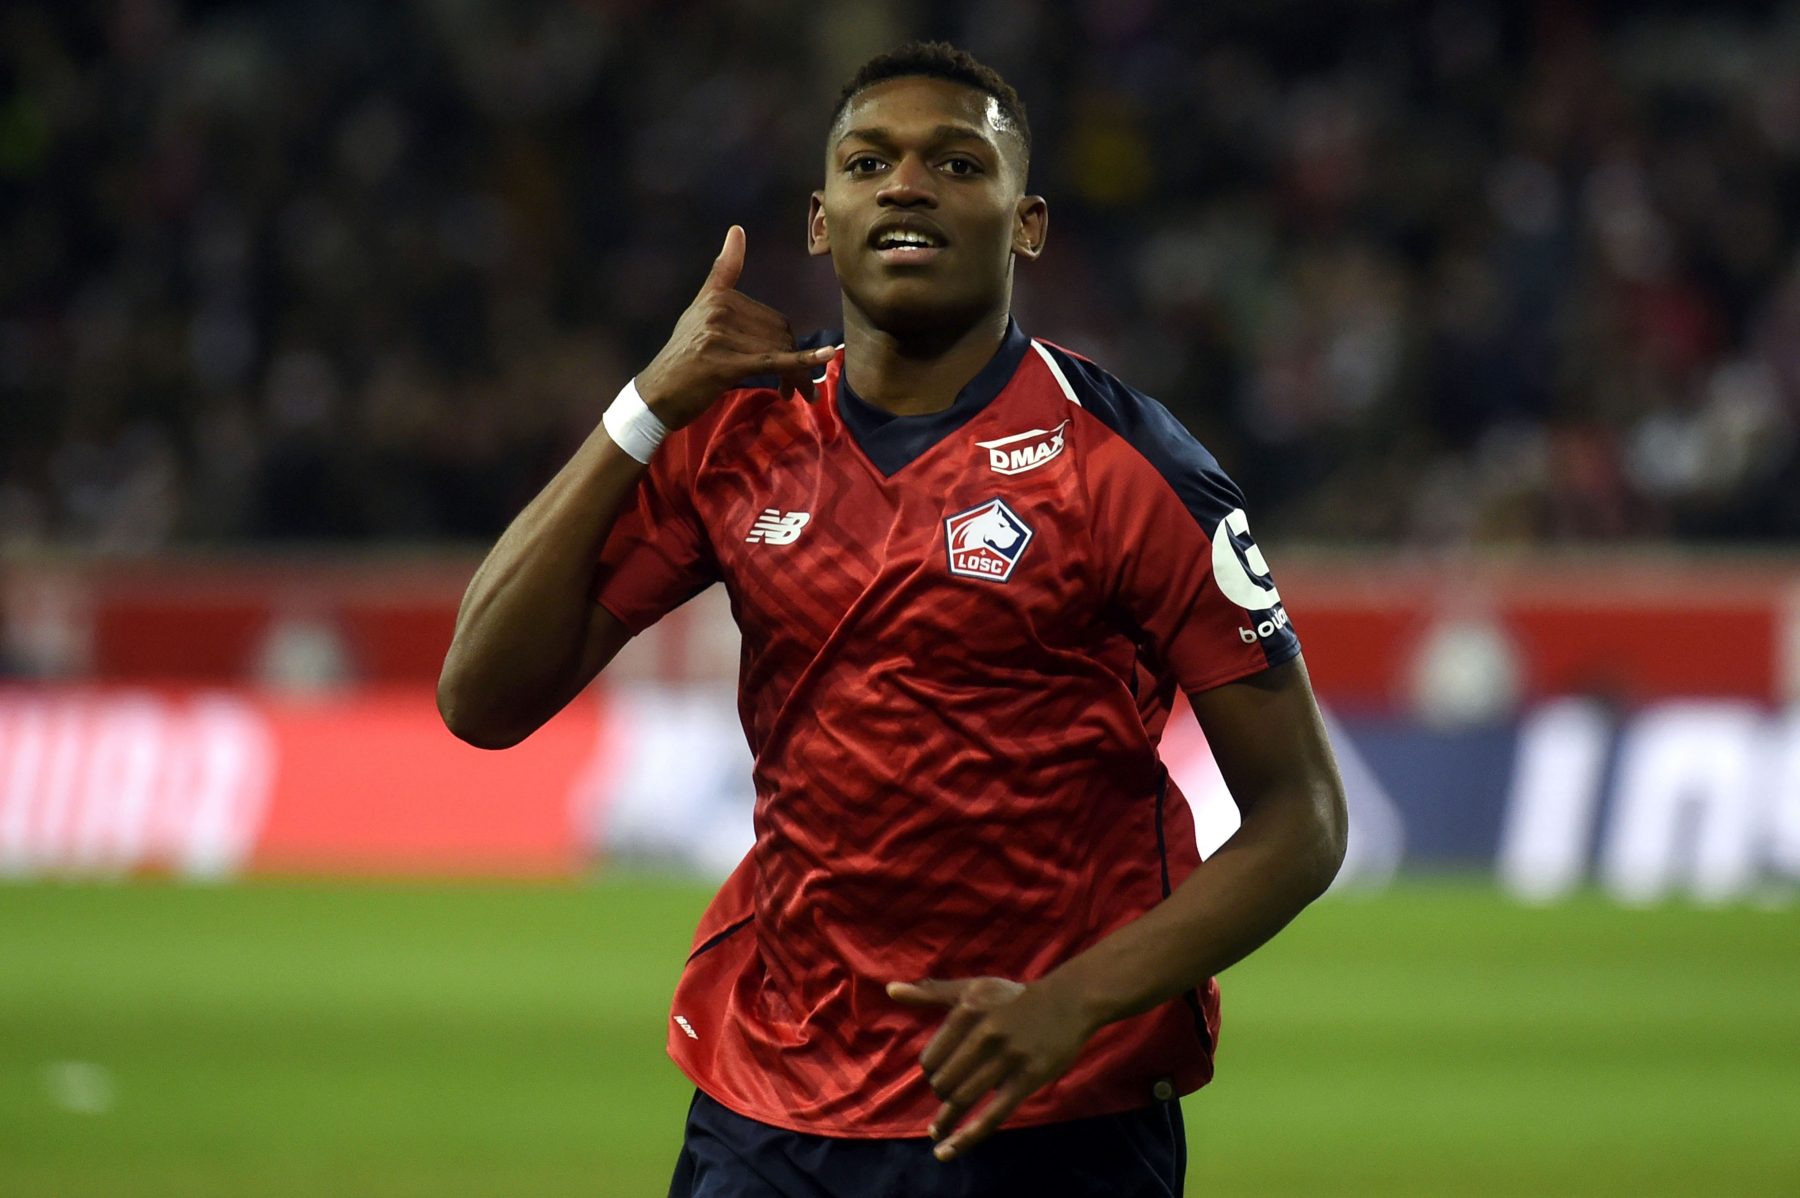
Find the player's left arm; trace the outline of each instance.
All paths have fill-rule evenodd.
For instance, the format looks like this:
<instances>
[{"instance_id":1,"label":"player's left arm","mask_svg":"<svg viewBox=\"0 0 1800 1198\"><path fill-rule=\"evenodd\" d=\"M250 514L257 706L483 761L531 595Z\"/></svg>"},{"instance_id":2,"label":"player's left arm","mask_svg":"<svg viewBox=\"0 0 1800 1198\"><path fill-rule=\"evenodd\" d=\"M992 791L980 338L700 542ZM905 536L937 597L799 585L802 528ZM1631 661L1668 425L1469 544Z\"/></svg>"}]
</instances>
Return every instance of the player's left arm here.
<instances>
[{"instance_id":1,"label":"player's left arm","mask_svg":"<svg viewBox=\"0 0 1800 1198\"><path fill-rule=\"evenodd\" d=\"M1295 635L1266 561L1250 534L1244 496L1211 456L1166 408L1069 352L1051 347L1044 351L1082 406L1082 468L1088 496L1089 558L1104 606L1190 697L1222 775L1244 816L1238 833L1158 905L1033 982L985 978L895 984L889 992L898 1001L950 1008L922 1057L924 1071L943 1103L931 1127L941 1158L956 1155L992 1133L1028 1096L1064 1073L1097 1030L1192 990L1266 941L1328 887L1343 859L1347 823L1342 788ZM976 1102L994 1096L963 1125Z\"/></svg>"},{"instance_id":2,"label":"player's left arm","mask_svg":"<svg viewBox=\"0 0 1800 1198\"><path fill-rule=\"evenodd\" d=\"M1297 657L1242 680L1189 696L1225 782L1242 811L1242 825L1229 841L1160 904L1031 984L996 977L890 983L889 995L904 1003L949 1007L949 1014L920 1059L929 1081L943 1103L930 1128L940 1159L951 1159L987 1137L1031 1094L1066 1072L1093 1034L1106 1024L1141 1013L1199 986L1264 943L1328 888L1344 857L1347 819L1343 790L1303 660ZM990 1091L995 1095L973 1119L962 1125L967 1113Z\"/></svg>"}]
</instances>

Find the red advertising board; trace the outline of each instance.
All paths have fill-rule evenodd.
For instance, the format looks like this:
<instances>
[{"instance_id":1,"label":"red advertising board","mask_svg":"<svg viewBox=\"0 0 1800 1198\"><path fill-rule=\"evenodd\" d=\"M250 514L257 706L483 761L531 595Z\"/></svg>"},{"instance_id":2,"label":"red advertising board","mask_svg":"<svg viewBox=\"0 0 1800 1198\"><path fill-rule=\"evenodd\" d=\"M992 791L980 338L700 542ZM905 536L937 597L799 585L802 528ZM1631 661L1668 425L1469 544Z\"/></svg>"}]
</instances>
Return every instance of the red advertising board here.
<instances>
[{"instance_id":1,"label":"red advertising board","mask_svg":"<svg viewBox=\"0 0 1800 1198\"><path fill-rule=\"evenodd\" d=\"M1298 555L1275 563L1319 693L1340 705L1365 711L1405 711L1419 705L1420 673L1432 671L1432 654L1473 629L1486 638L1513 705L1569 694L1589 694L1628 706L1681 696L1738 697L1774 703L1800 698L1800 562L1778 558L1730 560L1590 554L1578 559L1351 559ZM331 658L326 673L361 684L426 683L437 675L473 561L248 561L201 559L117 563L45 562L13 565L0 582L0 659L12 658L32 674L154 683L231 684L267 679L284 646L296 640ZM713 592L664 620L633 647L640 674L664 683L735 677L736 642L721 597Z\"/></svg>"},{"instance_id":2,"label":"red advertising board","mask_svg":"<svg viewBox=\"0 0 1800 1198\"><path fill-rule=\"evenodd\" d=\"M202 877L251 870L269 873L567 875L590 853L577 833L600 813L571 811L572 801L602 802L608 786L592 774L618 759L601 738L608 725L600 704L582 700L516 749L500 754L468 747L444 731L427 688L392 688L311 701L211 690L14 688L0 689L0 873L164 871Z\"/></svg>"},{"instance_id":3,"label":"red advertising board","mask_svg":"<svg viewBox=\"0 0 1800 1198\"><path fill-rule=\"evenodd\" d=\"M467 747L443 731L427 688L402 688L299 700L223 690L0 688L0 877L168 874L203 878L241 875L566 878L601 858L624 857L720 877L739 861L751 837L750 760L728 690L644 686L615 691L606 703L583 699L516 748L495 754ZM1800 709L1786 714L1741 701L1674 701L1627 714L1594 700L1564 699L1531 708L1521 721L1438 729L1394 717L1327 718L1348 797L1351 835L1341 886L1381 885L1404 865L1492 867L1507 888L1529 899L1554 898L1596 882L1631 903L1683 892L1708 900L1788 893L1800 875ZM1208 853L1234 832L1238 816L1196 723L1178 712L1161 747L1165 764L1193 806L1200 848Z\"/></svg>"},{"instance_id":4,"label":"red advertising board","mask_svg":"<svg viewBox=\"0 0 1800 1198\"><path fill-rule=\"evenodd\" d=\"M166 562L137 564L37 563L0 574L0 666L33 678L0 683L0 876L236 873L565 877L602 855L631 856L720 875L741 857L750 837L749 757L734 709L736 638L717 587L635 640L594 690L518 747L498 754L467 747L442 728L431 691L469 564ZM1709 897L1800 876L1800 713L1800 639L1800 573L1779 563L1625 559L1588 565L1292 562L1280 576L1332 726L1352 806L1351 875L1379 880L1404 862L1497 862L1524 894L1559 893L1594 879L1630 898L1691 884ZM1236 816L1193 721L1175 718L1163 759L1194 805L1203 845L1222 841Z\"/></svg>"}]
</instances>

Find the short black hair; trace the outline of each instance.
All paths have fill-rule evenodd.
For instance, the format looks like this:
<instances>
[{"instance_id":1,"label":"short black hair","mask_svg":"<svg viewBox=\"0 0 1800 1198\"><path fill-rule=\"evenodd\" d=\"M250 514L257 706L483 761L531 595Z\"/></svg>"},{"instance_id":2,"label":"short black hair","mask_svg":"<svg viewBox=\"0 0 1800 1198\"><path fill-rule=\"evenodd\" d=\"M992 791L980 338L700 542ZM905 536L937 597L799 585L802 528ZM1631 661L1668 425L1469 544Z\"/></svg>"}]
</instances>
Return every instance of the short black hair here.
<instances>
[{"instance_id":1,"label":"short black hair","mask_svg":"<svg viewBox=\"0 0 1800 1198\"><path fill-rule=\"evenodd\" d=\"M849 104L859 93L877 84L898 78L925 77L946 80L986 93L997 102L1004 118L1020 139L1028 162L1031 148L1031 136L1024 104L1016 90L993 69L978 61L966 51L943 41L915 41L872 58L862 66L840 92L828 128L835 129Z\"/></svg>"}]
</instances>

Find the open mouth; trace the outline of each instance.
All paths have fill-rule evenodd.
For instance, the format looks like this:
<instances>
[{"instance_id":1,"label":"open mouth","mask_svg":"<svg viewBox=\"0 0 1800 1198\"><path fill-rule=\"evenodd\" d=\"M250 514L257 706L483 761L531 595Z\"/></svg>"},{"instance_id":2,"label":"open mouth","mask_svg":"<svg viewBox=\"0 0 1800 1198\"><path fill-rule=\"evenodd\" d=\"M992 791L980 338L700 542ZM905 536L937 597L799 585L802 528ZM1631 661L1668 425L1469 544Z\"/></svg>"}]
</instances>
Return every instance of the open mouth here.
<instances>
[{"instance_id":1,"label":"open mouth","mask_svg":"<svg viewBox=\"0 0 1800 1198\"><path fill-rule=\"evenodd\" d=\"M882 262L892 265L916 265L931 262L947 245L946 240L934 230L915 224L903 224L878 229L871 235L870 244Z\"/></svg>"}]
</instances>

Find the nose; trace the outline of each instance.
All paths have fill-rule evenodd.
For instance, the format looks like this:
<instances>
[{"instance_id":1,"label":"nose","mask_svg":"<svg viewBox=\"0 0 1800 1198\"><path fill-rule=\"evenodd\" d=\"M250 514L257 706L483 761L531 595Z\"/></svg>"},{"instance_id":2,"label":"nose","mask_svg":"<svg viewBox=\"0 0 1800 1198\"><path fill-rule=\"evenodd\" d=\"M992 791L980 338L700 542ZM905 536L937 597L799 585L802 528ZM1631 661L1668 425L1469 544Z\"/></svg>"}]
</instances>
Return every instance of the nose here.
<instances>
[{"instance_id":1,"label":"nose","mask_svg":"<svg viewBox=\"0 0 1800 1198\"><path fill-rule=\"evenodd\" d=\"M877 194L877 202L885 206L904 207L936 207L935 179L928 164L916 155L907 154L900 159Z\"/></svg>"}]
</instances>

